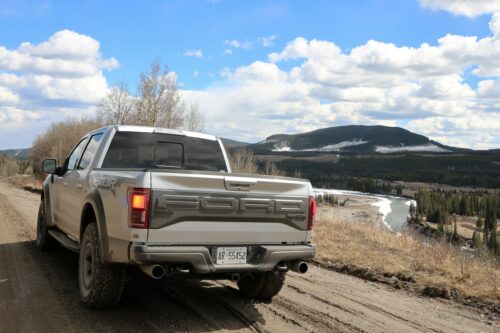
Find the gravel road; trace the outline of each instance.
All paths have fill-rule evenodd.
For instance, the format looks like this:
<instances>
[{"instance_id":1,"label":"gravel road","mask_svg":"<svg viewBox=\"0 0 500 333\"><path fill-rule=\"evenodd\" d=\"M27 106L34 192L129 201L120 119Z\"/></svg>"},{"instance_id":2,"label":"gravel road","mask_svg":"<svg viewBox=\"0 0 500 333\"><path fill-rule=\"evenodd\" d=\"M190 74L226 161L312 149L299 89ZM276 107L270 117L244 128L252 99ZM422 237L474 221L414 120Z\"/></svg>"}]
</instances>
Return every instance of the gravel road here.
<instances>
[{"instance_id":1,"label":"gravel road","mask_svg":"<svg viewBox=\"0 0 500 333\"><path fill-rule=\"evenodd\" d=\"M39 253L34 245L36 217L40 196L13 187L4 181L0 181L0 332L228 332L414 332L496 332L500 327L481 316L480 312L449 301L419 297L401 290L394 290L387 286L364 281L360 279L314 267L305 276L293 273L287 275L286 285L280 294L270 303L252 302L240 296L233 282L226 281L201 281L178 278L167 278L157 281L138 273L133 275L127 286L120 306L114 309L90 310L83 307L79 299L77 272L77 254L62 249L47 253Z\"/></svg>"}]
</instances>

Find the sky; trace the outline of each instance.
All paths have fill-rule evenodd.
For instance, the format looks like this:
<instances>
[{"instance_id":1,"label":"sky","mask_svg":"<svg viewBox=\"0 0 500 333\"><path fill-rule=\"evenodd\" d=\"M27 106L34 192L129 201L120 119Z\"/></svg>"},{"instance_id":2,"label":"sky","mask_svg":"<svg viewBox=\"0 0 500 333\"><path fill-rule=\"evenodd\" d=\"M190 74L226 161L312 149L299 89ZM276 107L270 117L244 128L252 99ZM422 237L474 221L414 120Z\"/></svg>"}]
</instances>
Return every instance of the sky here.
<instances>
[{"instance_id":1,"label":"sky","mask_svg":"<svg viewBox=\"0 0 500 333\"><path fill-rule=\"evenodd\" d=\"M120 81L125 80L134 93L140 72L147 70L153 59L159 59L175 74L185 104L197 103L205 117L205 132L245 142L257 142L272 134L305 132L325 127L353 124L399 126L446 144L477 149L500 148L500 0L399 0L251 1L229 0L125 1L54 1L0 0L0 149L29 147L38 134L43 133L51 123L71 117L94 116L96 104Z\"/></svg>"}]
</instances>

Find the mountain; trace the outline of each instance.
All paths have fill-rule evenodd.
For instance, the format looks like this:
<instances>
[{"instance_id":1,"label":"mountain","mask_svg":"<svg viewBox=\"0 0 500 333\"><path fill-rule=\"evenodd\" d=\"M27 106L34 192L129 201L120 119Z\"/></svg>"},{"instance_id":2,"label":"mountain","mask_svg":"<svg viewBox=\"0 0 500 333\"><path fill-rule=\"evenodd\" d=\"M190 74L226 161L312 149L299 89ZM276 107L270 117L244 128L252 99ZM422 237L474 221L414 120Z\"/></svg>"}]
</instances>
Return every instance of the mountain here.
<instances>
[{"instance_id":1,"label":"mountain","mask_svg":"<svg viewBox=\"0 0 500 333\"><path fill-rule=\"evenodd\" d=\"M255 144L250 145L247 147L257 153L284 152L338 152L376 153L424 152L435 153L467 152L471 150L447 146L423 136L398 127L378 126L348 125L350 126L344 126L330 127L316 130L311 132L290 135L288 134L279 134L270 136L265 140Z\"/></svg>"},{"instance_id":2,"label":"mountain","mask_svg":"<svg viewBox=\"0 0 500 333\"><path fill-rule=\"evenodd\" d=\"M0 154L6 155L9 156L14 157L20 160L28 160L30 157L32 148L30 147L31 148L17 149L12 149L0 150Z\"/></svg>"},{"instance_id":3,"label":"mountain","mask_svg":"<svg viewBox=\"0 0 500 333\"><path fill-rule=\"evenodd\" d=\"M221 138L221 140L226 148L241 148L249 145L249 143L242 142L230 139L225 138Z\"/></svg>"}]
</instances>

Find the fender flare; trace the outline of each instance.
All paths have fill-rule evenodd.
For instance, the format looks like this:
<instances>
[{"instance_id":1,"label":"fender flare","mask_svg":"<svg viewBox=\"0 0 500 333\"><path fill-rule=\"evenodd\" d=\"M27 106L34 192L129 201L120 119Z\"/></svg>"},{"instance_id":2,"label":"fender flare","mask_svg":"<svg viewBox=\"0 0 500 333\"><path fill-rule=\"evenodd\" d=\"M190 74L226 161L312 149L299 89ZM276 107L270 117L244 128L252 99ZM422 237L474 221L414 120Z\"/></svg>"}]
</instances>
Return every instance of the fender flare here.
<instances>
[{"instance_id":1,"label":"fender flare","mask_svg":"<svg viewBox=\"0 0 500 333\"><path fill-rule=\"evenodd\" d=\"M87 222L85 219L85 214L86 210L89 205L91 206L93 210L95 215L99 238L99 243L101 251L101 257L104 262L108 262L110 257L109 252L108 236L106 224L105 214L104 207L101 196L97 189L94 188L89 191L86 196L84 202L81 215L80 224L80 241L83 234L85 226Z\"/></svg>"},{"instance_id":2,"label":"fender flare","mask_svg":"<svg viewBox=\"0 0 500 333\"><path fill-rule=\"evenodd\" d=\"M41 201L44 205L45 219L47 226L52 227L54 226L54 223L52 217L51 201L50 196L49 184L46 181L43 185L41 196Z\"/></svg>"}]
</instances>

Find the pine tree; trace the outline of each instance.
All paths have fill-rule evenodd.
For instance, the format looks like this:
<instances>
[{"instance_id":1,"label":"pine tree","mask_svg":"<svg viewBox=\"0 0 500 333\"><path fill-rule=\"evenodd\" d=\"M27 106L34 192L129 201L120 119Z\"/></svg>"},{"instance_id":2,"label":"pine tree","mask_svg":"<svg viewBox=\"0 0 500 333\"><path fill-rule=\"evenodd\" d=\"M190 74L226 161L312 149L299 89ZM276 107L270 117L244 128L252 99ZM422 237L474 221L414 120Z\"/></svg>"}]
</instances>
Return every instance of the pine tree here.
<instances>
[{"instance_id":1,"label":"pine tree","mask_svg":"<svg viewBox=\"0 0 500 333\"><path fill-rule=\"evenodd\" d=\"M476 231L473 232L472 241L472 247L476 249L482 248L481 247L482 243L480 233Z\"/></svg>"},{"instance_id":2,"label":"pine tree","mask_svg":"<svg viewBox=\"0 0 500 333\"><path fill-rule=\"evenodd\" d=\"M452 239L456 239L458 238L457 225L456 218L454 215L453 224L453 230Z\"/></svg>"},{"instance_id":3,"label":"pine tree","mask_svg":"<svg viewBox=\"0 0 500 333\"><path fill-rule=\"evenodd\" d=\"M496 196L492 196L487 200L486 205L485 227L484 228L485 232L485 236L484 238L487 243L488 248L494 255L499 255L500 253L499 245L497 239L497 223L496 219L497 211L497 201Z\"/></svg>"}]
</instances>

